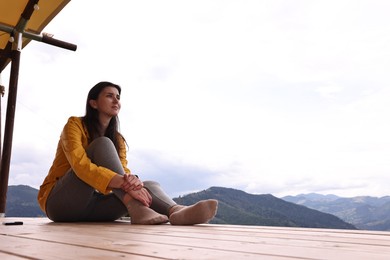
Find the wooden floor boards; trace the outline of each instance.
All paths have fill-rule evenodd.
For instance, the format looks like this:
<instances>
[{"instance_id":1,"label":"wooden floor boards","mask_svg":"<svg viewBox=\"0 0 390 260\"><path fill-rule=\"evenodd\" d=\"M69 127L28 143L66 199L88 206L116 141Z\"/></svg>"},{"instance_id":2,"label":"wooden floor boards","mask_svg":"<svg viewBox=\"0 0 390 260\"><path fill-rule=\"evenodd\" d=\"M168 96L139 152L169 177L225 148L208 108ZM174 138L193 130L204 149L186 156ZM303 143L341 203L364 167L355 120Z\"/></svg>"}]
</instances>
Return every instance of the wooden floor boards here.
<instances>
[{"instance_id":1,"label":"wooden floor boards","mask_svg":"<svg viewBox=\"0 0 390 260\"><path fill-rule=\"evenodd\" d=\"M16 226L0 225L0 259L340 259L344 260L351 259L390 259L390 232L382 232L351 230L318 229L251 226L219 225L173 226L168 224L152 226L138 225L132 225L127 221L118 221L110 223L54 223L45 218L4 218L0 221L23 221L24 225Z\"/></svg>"}]
</instances>

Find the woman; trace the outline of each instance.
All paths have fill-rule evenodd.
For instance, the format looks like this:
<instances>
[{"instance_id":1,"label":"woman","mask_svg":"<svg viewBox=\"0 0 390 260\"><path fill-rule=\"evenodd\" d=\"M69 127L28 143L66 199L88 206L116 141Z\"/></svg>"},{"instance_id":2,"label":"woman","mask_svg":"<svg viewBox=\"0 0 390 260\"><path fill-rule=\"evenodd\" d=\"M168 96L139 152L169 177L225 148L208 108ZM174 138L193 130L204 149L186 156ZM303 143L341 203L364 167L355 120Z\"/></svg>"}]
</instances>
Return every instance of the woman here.
<instances>
[{"instance_id":1,"label":"woman","mask_svg":"<svg viewBox=\"0 0 390 260\"><path fill-rule=\"evenodd\" d=\"M118 114L121 108L120 97L121 89L118 85L108 82L99 82L89 92L86 104L86 113L84 117L70 117L62 131L53 163L38 193L38 200L41 208L51 220L61 222L84 221L112 221L129 214L132 224L159 224L169 222L174 225L188 225L206 223L216 215L218 201L214 200L204 200L190 206L177 205L173 200L168 197L157 182L149 181L142 182L136 175L132 175L127 166L125 138L118 132Z\"/></svg>"}]
</instances>

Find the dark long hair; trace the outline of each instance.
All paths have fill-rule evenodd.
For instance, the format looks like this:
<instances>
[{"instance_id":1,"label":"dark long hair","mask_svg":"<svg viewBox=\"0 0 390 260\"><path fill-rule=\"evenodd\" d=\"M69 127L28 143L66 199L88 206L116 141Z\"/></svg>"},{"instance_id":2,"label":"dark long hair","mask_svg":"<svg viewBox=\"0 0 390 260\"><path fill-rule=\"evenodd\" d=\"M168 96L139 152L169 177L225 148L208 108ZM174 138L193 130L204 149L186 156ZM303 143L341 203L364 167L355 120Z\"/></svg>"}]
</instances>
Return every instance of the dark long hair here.
<instances>
[{"instance_id":1,"label":"dark long hair","mask_svg":"<svg viewBox=\"0 0 390 260\"><path fill-rule=\"evenodd\" d=\"M83 123L87 130L89 135L89 144L96 138L100 137L99 130L99 122L98 111L90 105L90 100L97 100L99 95L105 87L115 87L118 91L120 95L121 91L121 87L118 85L107 81L103 81L98 83L89 91L86 103L86 111L85 115L82 119ZM119 153L119 142L118 138L123 138L124 141L123 136L119 132L119 120L118 116L116 116L111 118L110 122L104 134L104 136L108 137L114 144Z\"/></svg>"}]
</instances>

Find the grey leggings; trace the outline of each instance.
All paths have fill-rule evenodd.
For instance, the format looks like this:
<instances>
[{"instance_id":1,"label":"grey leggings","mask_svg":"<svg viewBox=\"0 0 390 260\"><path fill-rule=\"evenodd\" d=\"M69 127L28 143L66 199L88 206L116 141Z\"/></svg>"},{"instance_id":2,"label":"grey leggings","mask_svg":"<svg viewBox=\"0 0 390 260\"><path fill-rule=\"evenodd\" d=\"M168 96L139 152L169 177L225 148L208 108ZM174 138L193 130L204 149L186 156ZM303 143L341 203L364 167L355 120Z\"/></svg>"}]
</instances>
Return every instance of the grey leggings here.
<instances>
[{"instance_id":1,"label":"grey leggings","mask_svg":"<svg viewBox=\"0 0 390 260\"><path fill-rule=\"evenodd\" d=\"M47 200L46 207L46 211L48 218L54 221L59 222L90 221L113 221L129 213L121 200L126 193L120 189L113 189L113 193L106 195L100 193L77 177L71 168L62 178L58 180L55 186L52 190ZM87 149L87 154L93 163L108 168L117 173L123 175L124 171L118 155L114 145L110 139L106 137L101 137L94 140Z\"/></svg>"}]
</instances>

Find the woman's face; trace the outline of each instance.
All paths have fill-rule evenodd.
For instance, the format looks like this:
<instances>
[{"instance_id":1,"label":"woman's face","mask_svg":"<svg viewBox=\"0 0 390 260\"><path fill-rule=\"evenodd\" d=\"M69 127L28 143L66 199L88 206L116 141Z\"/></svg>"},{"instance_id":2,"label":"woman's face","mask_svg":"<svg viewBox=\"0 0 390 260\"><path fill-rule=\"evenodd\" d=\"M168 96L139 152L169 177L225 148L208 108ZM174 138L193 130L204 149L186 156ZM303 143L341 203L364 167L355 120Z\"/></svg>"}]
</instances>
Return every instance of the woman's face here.
<instances>
[{"instance_id":1,"label":"woman's face","mask_svg":"<svg viewBox=\"0 0 390 260\"><path fill-rule=\"evenodd\" d=\"M93 108L98 110L100 116L114 117L118 115L121 107L120 98L119 92L117 88L108 86L103 89L100 93L97 99L98 100L90 100L90 104Z\"/></svg>"}]
</instances>

